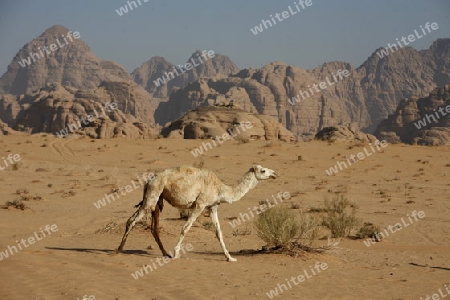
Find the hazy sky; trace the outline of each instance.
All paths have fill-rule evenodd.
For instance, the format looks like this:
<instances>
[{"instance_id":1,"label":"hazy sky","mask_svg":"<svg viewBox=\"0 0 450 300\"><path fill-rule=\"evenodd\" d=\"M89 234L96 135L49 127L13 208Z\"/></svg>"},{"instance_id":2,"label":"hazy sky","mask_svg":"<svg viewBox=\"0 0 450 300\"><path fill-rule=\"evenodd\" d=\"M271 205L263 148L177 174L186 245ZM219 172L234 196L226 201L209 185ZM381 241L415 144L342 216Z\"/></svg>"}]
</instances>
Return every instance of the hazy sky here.
<instances>
[{"instance_id":1,"label":"hazy sky","mask_svg":"<svg viewBox=\"0 0 450 300\"><path fill-rule=\"evenodd\" d=\"M438 22L439 29L410 44L417 49L427 49L437 38L450 38L450 0L312 0L313 5L307 8L257 35L253 34L249 29L260 24L262 19L269 19L270 14L281 13L294 5L295 0L230 0L226 1L204 0L151 0L146 3L141 0L142 5L119 17L115 10L127 4L127 0L0 0L0 75L4 73L17 51L25 44L53 25L60 24L74 31L79 31L82 39L88 44L98 57L118 62L131 71L153 56L162 56L176 64L184 63L196 49L214 51L228 56L240 67L260 67L277 59L306 69L315 67L325 62L338 60L350 62L356 67L363 63L378 47L393 43L395 39L411 34L427 22Z\"/></svg>"}]
</instances>

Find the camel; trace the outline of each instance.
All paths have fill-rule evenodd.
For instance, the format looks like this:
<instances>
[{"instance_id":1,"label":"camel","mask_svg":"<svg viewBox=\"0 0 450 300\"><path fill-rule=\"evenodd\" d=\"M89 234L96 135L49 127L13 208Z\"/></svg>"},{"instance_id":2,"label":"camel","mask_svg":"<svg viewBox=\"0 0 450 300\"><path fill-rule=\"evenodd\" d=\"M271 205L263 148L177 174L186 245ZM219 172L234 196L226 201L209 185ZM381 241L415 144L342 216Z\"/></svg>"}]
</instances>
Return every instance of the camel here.
<instances>
[{"instance_id":1,"label":"camel","mask_svg":"<svg viewBox=\"0 0 450 300\"><path fill-rule=\"evenodd\" d=\"M218 206L221 203L232 203L241 199L247 192L256 187L260 180L272 178L276 178L276 174L273 170L257 165L253 165L244 175L237 185L233 187L223 184L220 180L213 172L188 166L171 168L159 173L150 181L146 182L144 189L143 200L137 205L138 209L127 221L125 232L120 245L115 252L120 253L123 249L128 235L137 222L143 218L148 208L152 213L152 220L151 231L164 257L173 258L166 251L163 246L159 236L159 215L163 207L163 200L165 200L171 205L178 208L187 209L191 209L192 213L185 224L182 228L180 237L174 249L174 258L180 258L180 250L183 239L195 221L205 209L209 209L211 219L214 226L216 235L228 261L233 262L238 261L230 255L224 243L218 217Z\"/></svg>"}]
</instances>

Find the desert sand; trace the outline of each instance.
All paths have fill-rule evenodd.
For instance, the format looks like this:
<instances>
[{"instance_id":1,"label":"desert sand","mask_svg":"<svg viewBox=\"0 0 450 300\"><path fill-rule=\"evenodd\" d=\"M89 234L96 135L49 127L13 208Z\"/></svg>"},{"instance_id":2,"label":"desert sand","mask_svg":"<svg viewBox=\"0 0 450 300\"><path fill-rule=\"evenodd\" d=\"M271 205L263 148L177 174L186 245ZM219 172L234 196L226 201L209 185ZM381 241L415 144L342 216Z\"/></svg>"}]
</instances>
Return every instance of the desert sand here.
<instances>
[{"instance_id":1,"label":"desert sand","mask_svg":"<svg viewBox=\"0 0 450 300\"><path fill-rule=\"evenodd\" d=\"M21 160L14 169L10 166L0 172L0 205L26 195L33 199L24 202L28 209L0 209L0 252L17 245L16 240L27 239L46 225L57 225L58 230L0 261L0 299L82 299L84 295L107 299L268 299L267 293L293 276L297 277L317 262L326 263L327 269L280 294L276 299L418 299L431 295L450 283L450 149L446 147L428 147L404 145L388 145L383 152L375 153L333 176L329 176L324 172L346 156L363 150L362 144L349 148L350 144L321 142L289 143L258 141L247 143L228 141L196 158L189 151L201 145L202 140L128 139L95 140L72 137L61 139L50 135L42 134L33 136L15 135L2 137L0 141L0 157L20 153ZM138 227L131 232L123 254L114 253L121 240L125 223L135 210L134 205L143 199L141 187L98 209L93 204L117 187L124 187L144 173L160 171L170 167L201 163L208 169L214 171L225 184L235 184L254 162L277 171L278 179L263 181L239 202L220 205L219 216L227 248L238 262L227 262L213 231L207 227L209 218L201 216L186 236L184 243L192 244L193 250L136 280L130 274L162 256L150 232ZM251 222L247 222L233 229L227 221L281 191L289 192L292 197L281 205L299 204L296 212L306 212L312 207L320 207L324 200L342 192L360 207L356 215L365 222L371 222L383 228L397 223L413 211L423 211L426 216L368 248L360 239L344 239L337 245L324 253L293 257L282 254L259 254L254 251L262 248L264 242L259 239ZM160 219L162 243L172 252L185 220L179 219L178 209L165 205ZM326 237L317 243L326 243Z\"/></svg>"}]
</instances>

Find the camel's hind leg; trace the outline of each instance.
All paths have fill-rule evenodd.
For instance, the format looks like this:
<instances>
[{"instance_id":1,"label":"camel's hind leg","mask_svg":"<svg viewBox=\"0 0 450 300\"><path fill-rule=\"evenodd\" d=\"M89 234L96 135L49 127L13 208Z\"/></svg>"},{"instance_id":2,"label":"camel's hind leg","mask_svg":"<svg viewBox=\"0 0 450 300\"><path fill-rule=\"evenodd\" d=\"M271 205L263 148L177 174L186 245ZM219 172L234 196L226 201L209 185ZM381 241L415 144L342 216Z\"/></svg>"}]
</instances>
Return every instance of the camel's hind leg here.
<instances>
[{"instance_id":1,"label":"camel's hind leg","mask_svg":"<svg viewBox=\"0 0 450 300\"><path fill-rule=\"evenodd\" d=\"M167 253L160 239L159 234L159 217L160 213L162 210L163 203L163 199L161 196L155 209L156 210L152 212L152 222L151 231L163 255L163 256L171 258L173 257Z\"/></svg>"},{"instance_id":2,"label":"camel's hind leg","mask_svg":"<svg viewBox=\"0 0 450 300\"><path fill-rule=\"evenodd\" d=\"M124 246L126 242L127 237L132 229L138 221L139 221L143 218L145 214L145 210L143 206L141 206L128 220L126 224L126 229L120 245L116 251L116 253L118 253L122 251Z\"/></svg>"},{"instance_id":3,"label":"camel's hind leg","mask_svg":"<svg viewBox=\"0 0 450 300\"><path fill-rule=\"evenodd\" d=\"M235 258L231 257L227 249L223 240L223 237L219 222L217 208L218 210L217 204L216 206L212 206L210 209L211 214L210 216L214 225L215 228L216 236L218 239L226 257L228 261L233 262L237 261Z\"/></svg>"},{"instance_id":4,"label":"camel's hind leg","mask_svg":"<svg viewBox=\"0 0 450 300\"><path fill-rule=\"evenodd\" d=\"M126 229L120 245L116 251L117 254L122 251L126 241L128 235L137 222L141 220L144 217L146 208L150 208L152 212L155 211L157 204L158 206L158 201L162 192L162 188L160 189L152 189L149 182L147 182L144 188L143 200L138 204L139 208L128 220L126 224Z\"/></svg>"}]
</instances>

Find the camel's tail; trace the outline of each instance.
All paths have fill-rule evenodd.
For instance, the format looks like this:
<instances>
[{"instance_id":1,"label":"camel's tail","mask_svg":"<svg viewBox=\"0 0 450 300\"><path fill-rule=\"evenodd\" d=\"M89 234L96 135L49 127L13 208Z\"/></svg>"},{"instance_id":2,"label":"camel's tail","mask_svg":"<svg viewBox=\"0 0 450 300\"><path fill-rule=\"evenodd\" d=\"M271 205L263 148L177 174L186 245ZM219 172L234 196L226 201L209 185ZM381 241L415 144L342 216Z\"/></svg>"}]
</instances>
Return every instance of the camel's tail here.
<instances>
[{"instance_id":1,"label":"camel's tail","mask_svg":"<svg viewBox=\"0 0 450 300\"><path fill-rule=\"evenodd\" d=\"M147 181L147 183L144 187L143 198L139 203L135 205L135 208L138 208L142 206L144 202L145 197L150 185L149 185ZM164 210L163 209L163 199L164 198L160 197L157 203L158 206L160 211Z\"/></svg>"}]
</instances>

